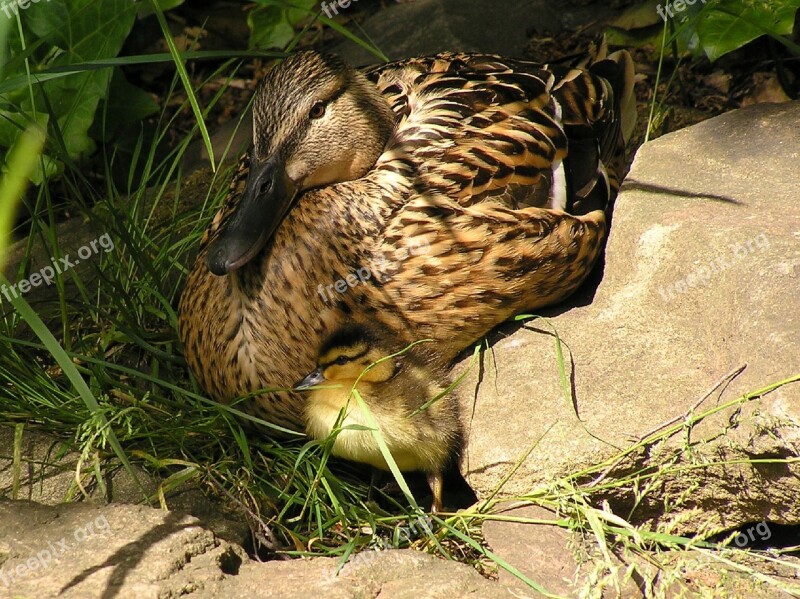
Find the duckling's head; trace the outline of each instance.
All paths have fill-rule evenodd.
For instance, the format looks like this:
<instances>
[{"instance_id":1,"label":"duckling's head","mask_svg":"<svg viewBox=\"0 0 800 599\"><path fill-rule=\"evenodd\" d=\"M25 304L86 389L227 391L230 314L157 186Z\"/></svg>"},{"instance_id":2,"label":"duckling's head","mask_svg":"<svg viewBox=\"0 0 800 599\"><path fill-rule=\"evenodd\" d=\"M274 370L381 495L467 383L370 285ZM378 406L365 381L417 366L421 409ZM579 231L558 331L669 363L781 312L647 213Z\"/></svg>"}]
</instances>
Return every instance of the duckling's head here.
<instances>
[{"instance_id":1,"label":"duckling's head","mask_svg":"<svg viewBox=\"0 0 800 599\"><path fill-rule=\"evenodd\" d=\"M391 357L395 352L389 349L386 339L373 330L361 325L351 325L340 329L327 338L320 349L316 369L294 387L299 390L326 383L344 383L350 388L359 377L361 382L370 383L379 383L387 381L395 375L401 366L402 356ZM369 365L374 365L368 371L364 372Z\"/></svg>"},{"instance_id":2,"label":"duckling's head","mask_svg":"<svg viewBox=\"0 0 800 599\"><path fill-rule=\"evenodd\" d=\"M269 72L259 86L253 103L253 143L249 158L249 172L245 191L235 211L209 249L207 263L213 274L224 275L239 268L251 260L269 241L301 192L308 189L359 178L366 174L379 158L394 128L394 113L375 85L364 76L337 57L310 51L293 54Z\"/></svg>"}]
</instances>

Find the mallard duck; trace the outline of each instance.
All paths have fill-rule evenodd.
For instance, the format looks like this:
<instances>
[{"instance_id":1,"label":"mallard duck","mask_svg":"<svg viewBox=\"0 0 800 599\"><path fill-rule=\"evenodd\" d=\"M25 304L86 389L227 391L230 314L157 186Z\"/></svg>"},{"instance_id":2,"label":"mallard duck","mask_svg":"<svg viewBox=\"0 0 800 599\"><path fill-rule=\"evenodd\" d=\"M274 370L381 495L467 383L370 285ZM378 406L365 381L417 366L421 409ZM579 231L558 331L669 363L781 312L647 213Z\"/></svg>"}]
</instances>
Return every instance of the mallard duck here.
<instances>
[{"instance_id":1,"label":"mallard duck","mask_svg":"<svg viewBox=\"0 0 800 599\"><path fill-rule=\"evenodd\" d=\"M374 436L372 419L365 414L351 390L357 389L400 471L421 471L426 473L433 497L432 511L442 511L443 472L457 457L461 436L457 402L451 394L444 393L446 377L422 345L399 343L388 330L379 327L354 324L337 329L323 343L319 352L317 368L294 386L298 391L321 385L327 385L308 392L305 405L306 431L310 437L321 440L328 438L336 425L343 428L336 434L331 450L332 455L371 465L375 469L390 470ZM346 428L356 424L358 429Z\"/></svg>"},{"instance_id":2,"label":"mallard duck","mask_svg":"<svg viewBox=\"0 0 800 599\"><path fill-rule=\"evenodd\" d=\"M606 57L602 48L582 66L543 65L491 55L446 53L392 63L361 72L335 57L311 51L298 52L273 68L259 85L254 102L253 146L243 159L224 202L205 235L181 299L179 324L188 364L206 391L221 402L251 394L250 413L290 430L302 431L302 398L287 389L315 364L316 350L326 336L353 316L378 322L412 339L433 338L442 361L448 361L513 314L556 303L574 292L594 266L606 234L606 212L616 192L625 145L633 124L632 61L624 50ZM287 388L286 392L257 393L267 387Z\"/></svg>"}]
</instances>

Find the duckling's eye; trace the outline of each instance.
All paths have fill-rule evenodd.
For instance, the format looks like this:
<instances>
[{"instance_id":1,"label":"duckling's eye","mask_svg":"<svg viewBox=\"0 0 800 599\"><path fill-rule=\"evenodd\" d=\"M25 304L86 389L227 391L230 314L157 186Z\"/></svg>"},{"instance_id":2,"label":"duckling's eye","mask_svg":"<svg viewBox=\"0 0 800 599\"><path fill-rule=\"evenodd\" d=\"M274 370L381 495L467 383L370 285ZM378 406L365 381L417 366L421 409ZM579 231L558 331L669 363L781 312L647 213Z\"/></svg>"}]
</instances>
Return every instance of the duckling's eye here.
<instances>
[{"instance_id":1,"label":"duckling's eye","mask_svg":"<svg viewBox=\"0 0 800 599\"><path fill-rule=\"evenodd\" d=\"M343 365L347 364L350 360L347 356L339 356L334 362L334 364L342 366Z\"/></svg>"},{"instance_id":2,"label":"duckling's eye","mask_svg":"<svg viewBox=\"0 0 800 599\"><path fill-rule=\"evenodd\" d=\"M320 101L315 103L311 108L309 114L309 118L315 120L323 117L326 111L326 104Z\"/></svg>"}]
</instances>

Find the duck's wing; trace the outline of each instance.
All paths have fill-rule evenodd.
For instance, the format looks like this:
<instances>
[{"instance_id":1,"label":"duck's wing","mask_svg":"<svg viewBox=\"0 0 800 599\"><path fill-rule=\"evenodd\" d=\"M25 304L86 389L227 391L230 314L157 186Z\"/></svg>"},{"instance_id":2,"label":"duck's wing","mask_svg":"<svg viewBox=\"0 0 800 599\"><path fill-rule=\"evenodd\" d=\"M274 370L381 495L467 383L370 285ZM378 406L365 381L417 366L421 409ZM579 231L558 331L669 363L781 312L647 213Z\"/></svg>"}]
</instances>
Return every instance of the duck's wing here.
<instances>
[{"instance_id":1,"label":"duck's wing","mask_svg":"<svg viewBox=\"0 0 800 599\"><path fill-rule=\"evenodd\" d=\"M389 64L367 72L390 103L398 117L397 129L375 169L407 177L414 192L421 193L432 191L446 196L467 207L492 198L510 207L540 206L581 213L607 206L615 192L615 174L608 171L625 148L620 116L623 107L615 98L615 85L619 96L632 93L632 63L626 53L595 62L613 81L594 71L596 67L552 67L485 54L446 54Z\"/></svg>"},{"instance_id":2,"label":"duck's wing","mask_svg":"<svg viewBox=\"0 0 800 599\"><path fill-rule=\"evenodd\" d=\"M388 225L383 240L373 255L372 267L376 282L369 292L380 294L380 302L402 306L402 310L387 310L390 318L404 318L410 322L389 324L396 327L410 327L418 336L452 340L453 347L463 347L473 341L460 339L464 331L487 330L516 313L552 304L573 292L590 272L599 255L606 232L606 217L600 210L581 216L539 208L512 209L489 202L462 208L445 199L419 198L407 204ZM452 328L444 337L438 327Z\"/></svg>"}]
</instances>

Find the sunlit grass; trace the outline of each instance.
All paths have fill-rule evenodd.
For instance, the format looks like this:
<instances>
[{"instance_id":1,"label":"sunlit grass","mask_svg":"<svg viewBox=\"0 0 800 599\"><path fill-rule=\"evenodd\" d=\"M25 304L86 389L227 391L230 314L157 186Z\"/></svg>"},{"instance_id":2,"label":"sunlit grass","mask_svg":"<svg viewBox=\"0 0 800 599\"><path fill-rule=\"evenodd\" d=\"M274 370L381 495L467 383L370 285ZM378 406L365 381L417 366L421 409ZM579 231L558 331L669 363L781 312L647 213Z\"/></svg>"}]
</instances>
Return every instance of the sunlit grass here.
<instances>
[{"instance_id":1,"label":"sunlit grass","mask_svg":"<svg viewBox=\"0 0 800 599\"><path fill-rule=\"evenodd\" d=\"M8 157L5 167L5 172L0 173L0 273L4 265L12 227L14 223L17 207L29 183L29 178L35 168L41 154L45 139L44 132L34 126L23 133Z\"/></svg>"}]
</instances>

